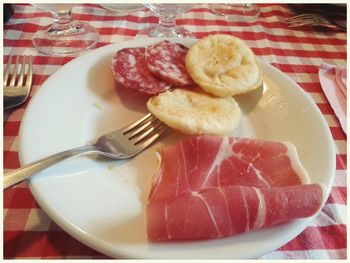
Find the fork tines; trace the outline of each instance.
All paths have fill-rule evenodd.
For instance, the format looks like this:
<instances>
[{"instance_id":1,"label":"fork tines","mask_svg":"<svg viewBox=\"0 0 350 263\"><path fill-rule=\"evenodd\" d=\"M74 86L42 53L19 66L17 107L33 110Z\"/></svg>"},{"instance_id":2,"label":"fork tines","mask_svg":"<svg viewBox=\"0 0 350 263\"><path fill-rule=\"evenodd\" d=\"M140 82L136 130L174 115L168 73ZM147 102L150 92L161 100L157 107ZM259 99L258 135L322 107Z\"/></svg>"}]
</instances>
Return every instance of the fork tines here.
<instances>
[{"instance_id":1,"label":"fork tines","mask_svg":"<svg viewBox=\"0 0 350 263\"><path fill-rule=\"evenodd\" d=\"M315 19L307 14L301 14L303 15L299 15L291 17L286 19L286 21L288 25L288 27L297 27L299 26L311 24L315 22Z\"/></svg>"},{"instance_id":2,"label":"fork tines","mask_svg":"<svg viewBox=\"0 0 350 263\"><path fill-rule=\"evenodd\" d=\"M122 131L123 135L127 136L130 141L135 145L139 145L142 147L146 147L158 138L167 128L162 122L150 113L145 116L139 120L133 123L126 127Z\"/></svg>"},{"instance_id":3,"label":"fork tines","mask_svg":"<svg viewBox=\"0 0 350 263\"><path fill-rule=\"evenodd\" d=\"M7 65L6 65L3 77L3 86L6 87L19 87L24 86L29 87L31 86L32 78L32 57L31 54L27 60L27 56L16 56L15 63L14 68L13 66L13 70L11 73L12 59L12 55L10 55L8 59ZM27 71L27 73L25 69L26 67L26 64L28 64ZM20 61L20 57L22 57L21 62ZM28 60L28 62L25 61Z\"/></svg>"},{"instance_id":4,"label":"fork tines","mask_svg":"<svg viewBox=\"0 0 350 263\"><path fill-rule=\"evenodd\" d=\"M287 23L289 21L296 21L300 20L309 19L315 20L314 16L311 14L300 14L302 15L298 15L290 17L286 19Z\"/></svg>"}]
</instances>

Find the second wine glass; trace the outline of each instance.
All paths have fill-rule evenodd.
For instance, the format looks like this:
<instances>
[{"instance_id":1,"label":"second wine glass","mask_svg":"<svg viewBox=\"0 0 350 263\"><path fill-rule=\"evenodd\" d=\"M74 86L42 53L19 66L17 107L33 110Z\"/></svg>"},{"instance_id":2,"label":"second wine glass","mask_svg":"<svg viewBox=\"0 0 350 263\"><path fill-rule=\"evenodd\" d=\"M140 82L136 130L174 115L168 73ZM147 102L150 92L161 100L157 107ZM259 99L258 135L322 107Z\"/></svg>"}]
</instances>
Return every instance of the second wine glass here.
<instances>
[{"instance_id":1,"label":"second wine glass","mask_svg":"<svg viewBox=\"0 0 350 263\"><path fill-rule=\"evenodd\" d=\"M33 38L33 46L45 54L56 55L75 55L92 48L95 46L99 39L99 35L94 27L86 23L73 20L71 14L71 9L77 4L31 4L35 7L49 11L53 14L54 22L50 25L37 31Z\"/></svg>"},{"instance_id":2,"label":"second wine glass","mask_svg":"<svg viewBox=\"0 0 350 263\"><path fill-rule=\"evenodd\" d=\"M216 14L224 17L229 20L237 22L252 22L256 20L259 16L261 11L260 10L259 6L255 4L243 3L229 3L231 4L225 3L218 3L216 4L211 4L209 5L212 12Z\"/></svg>"},{"instance_id":3,"label":"second wine glass","mask_svg":"<svg viewBox=\"0 0 350 263\"><path fill-rule=\"evenodd\" d=\"M143 4L159 17L159 21L157 25L145 29L140 31L137 36L138 38L147 37L189 37L193 38L192 33L181 26L176 25L176 18L178 14L181 14L191 9L191 4L166 4L148 3Z\"/></svg>"}]
</instances>

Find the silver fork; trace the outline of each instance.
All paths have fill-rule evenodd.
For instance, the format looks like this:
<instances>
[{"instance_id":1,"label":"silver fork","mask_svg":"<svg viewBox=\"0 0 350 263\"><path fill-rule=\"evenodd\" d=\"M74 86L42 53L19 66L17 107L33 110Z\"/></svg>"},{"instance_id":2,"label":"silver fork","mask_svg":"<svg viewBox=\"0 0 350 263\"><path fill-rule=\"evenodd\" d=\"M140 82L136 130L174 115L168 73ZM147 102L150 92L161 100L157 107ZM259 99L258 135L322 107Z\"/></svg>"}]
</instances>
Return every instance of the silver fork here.
<instances>
[{"instance_id":1,"label":"silver fork","mask_svg":"<svg viewBox=\"0 0 350 263\"><path fill-rule=\"evenodd\" d=\"M292 28L304 26L319 26L331 29L338 29L347 30L339 25L337 25L324 16L318 14L314 14L310 13L311 14L303 14L294 16L287 19L286 20L288 27Z\"/></svg>"},{"instance_id":2,"label":"silver fork","mask_svg":"<svg viewBox=\"0 0 350 263\"><path fill-rule=\"evenodd\" d=\"M11 75L10 70L12 63L12 55L9 56L8 61L5 69L3 77L4 105L4 109L7 109L19 106L26 101L30 93L32 82L32 56L29 56L28 63L26 63L26 56L23 56L21 66L19 63L19 56L16 57L16 61ZM25 70L26 64L28 64L27 73ZM8 76L12 75L11 80Z\"/></svg>"},{"instance_id":3,"label":"silver fork","mask_svg":"<svg viewBox=\"0 0 350 263\"><path fill-rule=\"evenodd\" d=\"M88 145L61 152L22 167L16 170L11 171L4 174L3 184L5 189L10 187L39 172L46 169L55 164L66 159L83 153L90 154L100 154L115 159L124 159L132 157L138 154L154 142L168 127L150 113L142 118L118 130L104 135L98 138L95 143Z\"/></svg>"}]
</instances>

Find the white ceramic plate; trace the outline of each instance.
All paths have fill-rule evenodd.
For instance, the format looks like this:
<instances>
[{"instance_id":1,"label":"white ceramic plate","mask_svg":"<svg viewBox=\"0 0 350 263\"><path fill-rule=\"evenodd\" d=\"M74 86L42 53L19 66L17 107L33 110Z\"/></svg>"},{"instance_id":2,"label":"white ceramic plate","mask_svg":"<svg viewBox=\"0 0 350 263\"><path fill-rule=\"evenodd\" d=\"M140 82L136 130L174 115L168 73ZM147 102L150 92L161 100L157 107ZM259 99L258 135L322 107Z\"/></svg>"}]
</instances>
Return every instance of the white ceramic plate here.
<instances>
[{"instance_id":1,"label":"white ceramic plate","mask_svg":"<svg viewBox=\"0 0 350 263\"><path fill-rule=\"evenodd\" d=\"M64 162L34 176L30 181L30 188L36 200L46 213L61 227L71 235L86 245L111 257L124 258L254 258L276 249L295 237L310 223L313 218L302 219L267 229L222 239L191 242L178 242L150 243L146 242L146 226L144 210L151 179L156 168L157 160L154 151L159 145L173 143L183 136L172 130L164 135L162 140L133 159L121 161L97 158L92 156L81 156ZM122 127L146 113L145 98L137 96L133 92L117 89L110 68L111 58L117 50L126 47L145 46L160 39L143 39L120 44L114 44L94 50L66 64L48 79L32 99L24 116L20 131L20 155L21 165L26 164L56 152L83 145L99 135ZM327 125L321 113L307 94L289 78L273 67L263 62L259 62L265 75L263 88L245 95L236 96L243 112L243 117L234 135L267 139L290 141L296 145L301 161L310 174L312 182L325 184L329 191L335 169L335 155L332 139ZM188 39L173 39L172 41L190 45L195 41Z\"/></svg>"}]
</instances>

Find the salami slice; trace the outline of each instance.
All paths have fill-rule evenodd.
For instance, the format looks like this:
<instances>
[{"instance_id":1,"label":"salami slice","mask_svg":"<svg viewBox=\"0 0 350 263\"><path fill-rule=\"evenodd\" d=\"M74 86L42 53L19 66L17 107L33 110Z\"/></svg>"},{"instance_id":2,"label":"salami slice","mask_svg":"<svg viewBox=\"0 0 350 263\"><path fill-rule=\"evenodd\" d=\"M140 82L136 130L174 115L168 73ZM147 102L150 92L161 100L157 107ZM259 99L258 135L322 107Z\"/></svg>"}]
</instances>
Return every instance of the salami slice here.
<instances>
[{"instance_id":1,"label":"salami slice","mask_svg":"<svg viewBox=\"0 0 350 263\"><path fill-rule=\"evenodd\" d=\"M180 44L174 43L165 40L149 46L146 49L145 57L149 70L155 75L165 81L171 83L175 85L182 86L188 85L193 83L193 82L185 67L185 57L187 53L188 48Z\"/></svg>"},{"instance_id":2,"label":"salami slice","mask_svg":"<svg viewBox=\"0 0 350 263\"><path fill-rule=\"evenodd\" d=\"M112 70L115 77L118 82L125 86L146 94L157 94L166 90L170 88L171 84L161 80L155 77L149 70L146 63L145 58L145 48L125 48L117 52L113 58L112 63Z\"/></svg>"}]
</instances>

